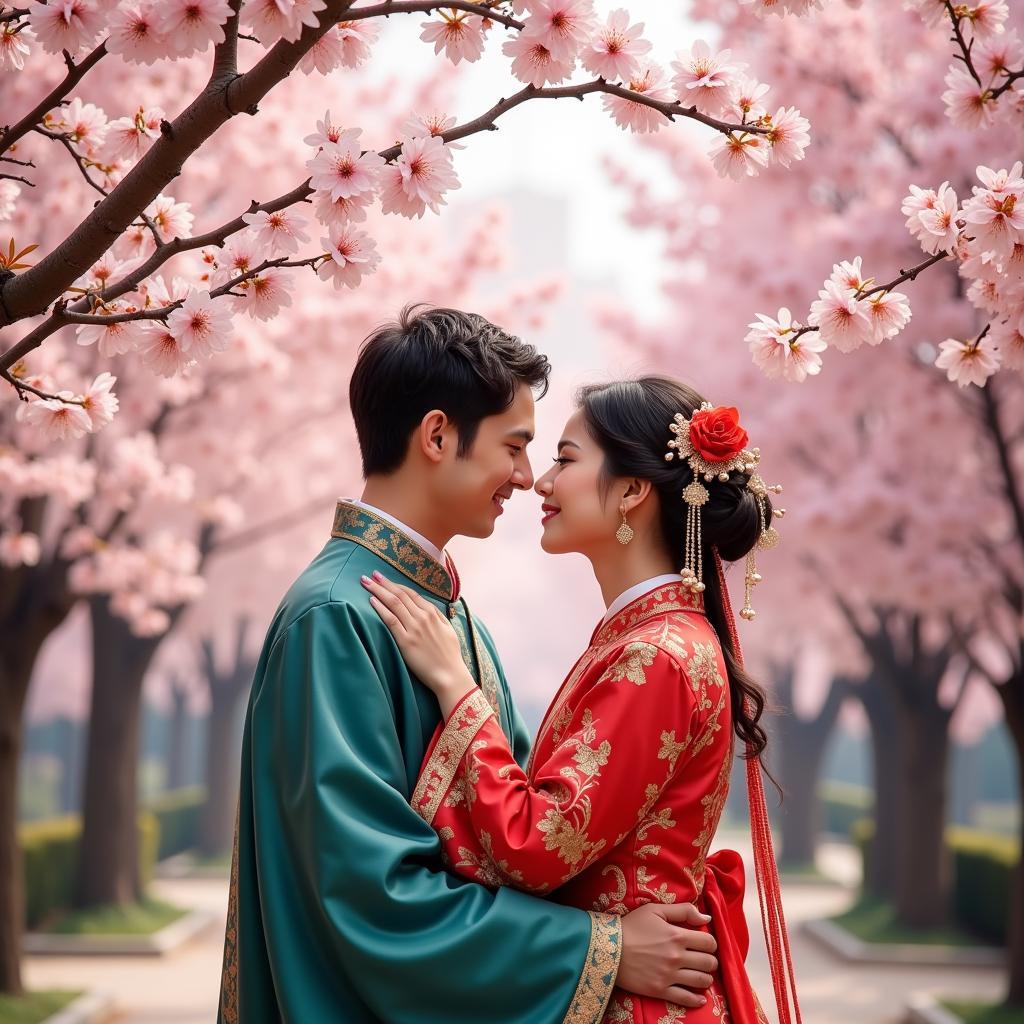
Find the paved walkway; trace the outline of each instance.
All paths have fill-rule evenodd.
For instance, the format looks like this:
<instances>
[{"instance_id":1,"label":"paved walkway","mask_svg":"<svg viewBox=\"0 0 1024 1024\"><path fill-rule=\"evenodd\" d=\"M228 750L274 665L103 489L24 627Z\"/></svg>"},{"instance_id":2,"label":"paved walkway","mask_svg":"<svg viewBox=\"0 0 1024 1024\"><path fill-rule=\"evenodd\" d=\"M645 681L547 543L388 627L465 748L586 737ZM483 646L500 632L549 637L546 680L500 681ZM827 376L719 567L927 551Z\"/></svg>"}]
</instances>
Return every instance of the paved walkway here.
<instances>
[{"instance_id":1,"label":"paved walkway","mask_svg":"<svg viewBox=\"0 0 1024 1024\"><path fill-rule=\"evenodd\" d=\"M109 1024L210 1024L214 1020L219 977L226 895L225 880L165 879L155 885L159 896L182 905L209 908L218 914L217 924L175 954L161 959L112 957L82 958L28 958L25 977L31 987L82 987L112 993L118 1006ZM993 969L855 966L843 963L801 933L798 922L839 911L851 900L851 890L841 885L827 885L784 885L785 906L790 927L804 1020L809 1024L902 1024L902 1009L907 996L919 990L995 999L1001 991L1001 973ZM767 1010L772 1015L771 990L751 872L747 906L753 945L748 968ZM832 875L853 882L857 866L844 848L825 846L819 864ZM743 850L742 838L729 836L727 840Z\"/></svg>"}]
</instances>

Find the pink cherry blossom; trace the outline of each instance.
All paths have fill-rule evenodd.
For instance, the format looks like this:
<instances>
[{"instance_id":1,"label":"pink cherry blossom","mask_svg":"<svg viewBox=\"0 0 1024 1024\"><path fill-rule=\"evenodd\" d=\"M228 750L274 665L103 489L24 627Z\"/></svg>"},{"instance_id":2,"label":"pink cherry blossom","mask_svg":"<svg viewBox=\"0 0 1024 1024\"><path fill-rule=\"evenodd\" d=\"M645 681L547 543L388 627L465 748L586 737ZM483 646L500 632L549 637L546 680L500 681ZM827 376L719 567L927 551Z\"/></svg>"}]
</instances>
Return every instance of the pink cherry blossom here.
<instances>
[{"instance_id":1,"label":"pink cherry blossom","mask_svg":"<svg viewBox=\"0 0 1024 1024\"><path fill-rule=\"evenodd\" d=\"M313 207L316 220L325 227L338 226L349 221L358 222L365 221L367 216L366 209L374 199L368 192L357 196L333 199L329 191L316 191L313 196ZM387 180L387 176L392 173L396 176L399 190L401 192L401 175L396 168L390 166L384 169L383 180Z\"/></svg>"},{"instance_id":2,"label":"pink cherry blossom","mask_svg":"<svg viewBox=\"0 0 1024 1024\"><path fill-rule=\"evenodd\" d=\"M456 65L463 59L471 63L479 59L483 52L484 38L481 19L477 16L453 9L449 12L439 8L438 18L422 23L421 40L434 44L435 55L442 52Z\"/></svg>"},{"instance_id":3,"label":"pink cherry blossom","mask_svg":"<svg viewBox=\"0 0 1024 1024\"><path fill-rule=\"evenodd\" d=\"M95 155L103 144L108 128L107 118L103 110L91 103L86 103L76 96L69 103L46 115L46 123L52 129L66 134L81 152L87 155Z\"/></svg>"},{"instance_id":4,"label":"pink cherry blossom","mask_svg":"<svg viewBox=\"0 0 1024 1024\"><path fill-rule=\"evenodd\" d=\"M109 52L120 55L125 61L149 65L169 55L170 44L160 29L159 6L154 0L144 0L140 3L122 4L111 14L106 45Z\"/></svg>"},{"instance_id":5,"label":"pink cherry blossom","mask_svg":"<svg viewBox=\"0 0 1024 1024\"><path fill-rule=\"evenodd\" d=\"M37 399L19 406L18 418L35 428L42 441L62 441L75 439L89 432L92 428L90 416L82 406L62 399L75 399L71 391L60 391L55 399Z\"/></svg>"},{"instance_id":6,"label":"pink cherry blossom","mask_svg":"<svg viewBox=\"0 0 1024 1024\"><path fill-rule=\"evenodd\" d=\"M924 234L918 236L924 251L933 254L943 250L952 250L955 246L959 233L957 222L959 207L957 195L947 182L943 182L940 186L933 203L927 208L921 210L917 216Z\"/></svg>"},{"instance_id":7,"label":"pink cherry blossom","mask_svg":"<svg viewBox=\"0 0 1024 1024\"><path fill-rule=\"evenodd\" d=\"M401 139L401 152L394 163L401 175L403 190L410 199L423 203L435 213L439 212L440 206L445 204L444 195L448 190L459 186L459 181L455 171L451 154L441 138L434 136L414 136Z\"/></svg>"},{"instance_id":8,"label":"pink cherry blossom","mask_svg":"<svg viewBox=\"0 0 1024 1024\"><path fill-rule=\"evenodd\" d=\"M606 94L602 98L603 105L619 126L637 133L653 133L668 123L666 116L659 110L627 98ZM672 104L674 97L663 68L652 62L644 61L638 63L637 71L628 83L629 90L656 101Z\"/></svg>"},{"instance_id":9,"label":"pink cherry blossom","mask_svg":"<svg viewBox=\"0 0 1024 1024\"><path fill-rule=\"evenodd\" d=\"M411 136L428 135L433 136L442 135L456 126L456 118L440 112L426 115L412 113L403 122L399 128L399 136ZM465 149L465 145L458 142L446 142L447 148L452 151Z\"/></svg>"},{"instance_id":10,"label":"pink cherry blossom","mask_svg":"<svg viewBox=\"0 0 1024 1024\"><path fill-rule=\"evenodd\" d=\"M242 8L241 17L264 46L270 46L282 39L292 42L297 40L306 26L314 27L318 24L317 13L325 8L324 0L249 0Z\"/></svg>"},{"instance_id":11,"label":"pink cherry blossom","mask_svg":"<svg viewBox=\"0 0 1024 1024\"><path fill-rule=\"evenodd\" d=\"M580 50L596 29L596 20L592 0L532 0L530 6L531 14L526 20L523 34L548 49L557 61L573 63Z\"/></svg>"},{"instance_id":12,"label":"pink cherry blossom","mask_svg":"<svg viewBox=\"0 0 1024 1024\"><path fill-rule=\"evenodd\" d=\"M981 248L992 250L999 259L1006 259L1012 254L1015 244L1024 241L1024 189L1018 191L1009 187L1015 179L1019 180L1020 166L1019 162L1009 171L992 172L987 168L978 168L979 178L996 186L987 188L974 187L974 195L963 204L963 215Z\"/></svg>"},{"instance_id":13,"label":"pink cherry blossom","mask_svg":"<svg viewBox=\"0 0 1024 1024\"><path fill-rule=\"evenodd\" d=\"M102 152L103 159L108 162L121 158L136 160L143 155L160 135L160 124L165 114L159 106L148 109L140 106L133 116L119 118L109 122Z\"/></svg>"},{"instance_id":14,"label":"pink cherry blossom","mask_svg":"<svg viewBox=\"0 0 1024 1024\"><path fill-rule=\"evenodd\" d=\"M1013 319L993 327L990 334L994 346L998 349L1001 367L1024 373L1024 317L1014 317Z\"/></svg>"},{"instance_id":15,"label":"pink cherry blossom","mask_svg":"<svg viewBox=\"0 0 1024 1024\"><path fill-rule=\"evenodd\" d=\"M134 347L140 335L146 328L145 322L138 320L130 320L121 322L78 325L76 332L77 345L88 346L98 343L98 350L101 357L108 358L131 351ZM105 314L116 314L137 312L136 307L117 303L106 303Z\"/></svg>"},{"instance_id":16,"label":"pink cherry blossom","mask_svg":"<svg viewBox=\"0 0 1024 1024\"><path fill-rule=\"evenodd\" d=\"M754 176L769 163L770 145L763 136L742 132L731 132L725 135L717 136L709 151L715 170L723 177L728 177L738 181L747 176Z\"/></svg>"},{"instance_id":17,"label":"pink cherry blossom","mask_svg":"<svg viewBox=\"0 0 1024 1024\"><path fill-rule=\"evenodd\" d=\"M28 25L21 26L16 22L7 22L0 25L0 70L8 70L21 71L24 67L25 60L31 53L31 43L35 38L35 34Z\"/></svg>"},{"instance_id":18,"label":"pink cherry blossom","mask_svg":"<svg viewBox=\"0 0 1024 1024\"><path fill-rule=\"evenodd\" d=\"M181 306L167 316L167 329L178 341L183 350L193 357L200 358L225 350L231 342L232 326L231 318L223 303L212 299L208 291L192 291Z\"/></svg>"},{"instance_id":19,"label":"pink cherry blossom","mask_svg":"<svg viewBox=\"0 0 1024 1024\"><path fill-rule=\"evenodd\" d=\"M326 75L342 65L345 58L345 47L340 33L337 26L333 26L327 32L323 34L303 56L298 65L299 70L308 75L315 73Z\"/></svg>"},{"instance_id":20,"label":"pink cherry blossom","mask_svg":"<svg viewBox=\"0 0 1024 1024\"><path fill-rule=\"evenodd\" d=\"M979 43L973 49L973 61L980 76L985 80L990 81L998 74L1011 72L1021 67L1024 62L1024 51L1016 29L996 35Z\"/></svg>"},{"instance_id":21,"label":"pink cherry blossom","mask_svg":"<svg viewBox=\"0 0 1024 1024\"><path fill-rule=\"evenodd\" d=\"M365 233L348 225L331 231L328 237L320 240L329 256L318 268L318 275L325 280L331 280L336 289L343 287L356 288L364 276L374 272L380 260L374 241Z\"/></svg>"},{"instance_id":22,"label":"pink cherry blossom","mask_svg":"<svg viewBox=\"0 0 1024 1024\"><path fill-rule=\"evenodd\" d=\"M43 49L49 53L60 54L62 50L67 50L73 55L86 46L91 46L104 25L105 18L99 3L94 0L55 0L46 4L37 0L28 6L28 19Z\"/></svg>"},{"instance_id":23,"label":"pink cherry blossom","mask_svg":"<svg viewBox=\"0 0 1024 1024\"><path fill-rule=\"evenodd\" d=\"M872 326L872 335L866 339L869 344L876 345L897 335L911 319L912 313L907 296L901 293L888 291L870 296L867 301L868 313Z\"/></svg>"},{"instance_id":24,"label":"pink cherry blossom","mask_svg":"<svg viewBox=\"0 0 1024 1024\"><path fill-rule=\"evenodd\" d=\"M810 124L795 107L782 108L777 111L771 125L767 138L771 146L770 153L772 159L785 167L789 167L792 162L803 159L804 151L810 143Z\"/></svg>"},{"instance_id":25,"label":"pink cherry blossom","mask_svg":"<svg viewBox=\"0 0 1024 1024\"><path fill-rule=\"evenodd\" d=\"M811 305L808 323L818 327L823 341L841 352L850 352L874 337L873 325L863 302L853 297L849 291L830 279L819 293L819 298Z\"/></svg>"},{"instance_id":26,"label":"pink cherry blossom","mask_svg":"<svg viewBox=\"0 0 1024 1024\"><path fill-rule=\"evenodd\" d=\"M327 110L322 120L316 121L316 132L304 137L303 141L308 145L319 148L338 142L341 138L345 130L342 126L334 124L331 118L330 110Z\"/></svg>"},{"instance_id":27,"label":"pink cherry blossom","mask_svg":"<svg viewBox=\"0 0 1024 1024\"><path fill-rule=\"evenodd\" d=\"M380 186L381 171L386 162L374 151L363 152L359 143L360 129L349 129L341 134L336 142L325 145L305 164L311 173L310 184L314 189L328 191L333 199L364 194L374 195Z\"/></svg>"},{"instance_id":28,"label":"pink cherry blossom","mask_svg":"<svg viewBox=\"0 0 1024 1024\"><path fill-rule=\"evenodd\" d=\"M0 534L0 565L10 568L16 568L22 565L30 566L38 564L41 552L38 534L24 532L22 533L6 533Z\"/></svg>"},{"instance_id":29,"label":"pink cherry blossom","mask_svg":"<svg viewBox=\"0 0 1024 1024\"><path fill-rule=\"evenodd\" d=\"M190 352L186 352L181 343L163 324L158 322L140 336L136 347L143 365L163 377L172 377L195 365L197 361Z\"/></svg>"},{"instance_id":30,"label":"pink cherry blossom","mask_svg":"<svg viewBox=\"0 0 1024 1024\"><path fill-rule=\"evenodd\" d=\"M337 24L336 29L340 38L343 50L342 62L344 66L353 69L357 68L364 64L371 55L371 47L376 42L379 35L380 29L372 20L364 19L355 21L342 21Z\"/></svg>"},{"instance_id":31,"label":"pink cherry blossom","mask_svg":"<svg viewBox=\"0 0 1024 1024\"><path fill-rule=\"evenodd\" d=\"M939 368L946 370L948 379L962 387L972 384L983 386L987 380L999 367L999 358L995 349L986 345L982 342L966 342L955 339L949 339L939 344L940 352L934 364Z\"/></svg>"},{"instance_id":32,"label":"pink cherry blossom","mask_svg":"<svg viewBox=\"0 0 1024 1024\"><path fill-rule=\"evenodd\" d=\"M209 45L223 42L225 38L224 25L233 12L227 0L162 0L157 9L159 20L159 30L171 48L183 56L206 50Z\"/></svg>"},{"instance_id":33,"label":"pink cherry blossom","mask_svg":"<svg viewBox=\"0 0 1024 1024\"><path fill-rule=\"evenodd\" d=\"M600 27L581 52L580 58L584 68L593 74L608 81L627 81L639 72L639 59L651 51L652 43L642 38L644 23L630 25L629 12L624 9L616 9L611 12L605 24Z\"/></svg>"},{"instance_id":34,"label":"pink cherry blossom","mask_svg":"<svg viewBox=\"0 0 1024 1024\"><path fill-rule=\"evenodd\" d=\"M1024 190L1024 178L1021 173L1024 169L1024 162L1018 160L1008 169L1002 169L997 172L983 165L976 167L976 174L986 190L997 195Z\"/></svg>"},{"instance_id":35,"label":"pink cherry blossom","mask_svg":"<svg viewBox=\"0 0 1024 1024\"><path fill-rule=\"evenodd\" d=\"M807 332L796 337L800 325L794 323L789 308L781 307L775 320L763 314L757 314L758 320L748 325L750 329L744 339L749 346L755 364L769 378L782 378L798 383L820 372L822 364L820 353L827 347L818 332Z\"/></svg>"},{"instance_id":36,"label":"pink cherry blossom","mask_svg":"<svg viewBox=\"0 0 1024 1024\"><path fill-rule=\"evenodd\" d=\"M731 88L743 65L730 63L731 51L725 50L715 54L704 40L697 40L687 53L680 55L681 59L671 65L676 72L672 81L680 103L685 107L694 106L703 113L714 115L722 114L729 104Z\"/></svg>"},{"instance_id":37,"label":"pink cherry blossom","mask_svg":"<svg viewBox=\"0 0 1024 1024\"><path fill-rule=\"evenodd\" d=\"M1009 16L1009 9L1006 0L976 0L968 6L966 16L963 22L967 37L979 40L986 40L1004 32L1004 24Z\"/></svg>"},{"instance_id":38,"label":"pink cherry blossom","mask_svg":"<svg viewBox=\"0 0 1024 1024\"><path fill-rule=\"evenodd\" d=\"M298 252L300 243L310 242L309 235L304 231L309 222L296 209L288 207L278 211L270 212L262 210L244 214L242 219L255 233L256 244L268 251L271 256L278 256L282 254L294 254Z\"/></svg>"},{"instance_id":39,"label":"pink cherry blossom","mask_svg":"<svg viewBox=\"0 0 1024 1024\"><path fill-rule=\"evenodd\" d=\"M946 113L955 126L966 129L973 129L990 125L994 116L995 104L988 89L978 84L967 71L952 64L945 78L947 90L940 96L946 108Z\"/></svg>"},{"instance_id":40,"label":"pink cherry blossom","mask_svg":"<svg viewBox=\"0 0 1024 1024\"><path fill-rule=\"evenodd\" d=\"M761 101L770 88L767 84L761 83L747 75L741 74L736 77L731 91L730 106L735 113L736 119L748 123L757 120L767 112ZM726 110L726 116L732 116L730 112Z\"/></svg>"},{"instance_id":41,"label":"pink cherry blossom","mask_svg":"<svg viewBox=\"0 0 1024 1024\"><path fill-rule=\"evenodd\" d=\"M160 194L146 210L147 215L155 222L165 240L170 240L176 237L190 237L194 218L190 210L190 204L186 202L179 202L172 197Z\"/></svg>"},{"instance_id":42,"label":"pink cherry blossom","mask_svg":"<svg viewBox=\"0 0 1024 1024\"><path fill-rule=\"evenodd\" d=\"M117 378L108 372L103 372L95 378L83 397L84 408L90 419L92 431L96 431L109 424L113 419L119 408L118 398L113 393L111 389L116 382Z\"/></svg>"},{"instance_id":43,"label":"pink cherry blossom","mask_svg":"<svg viewBox=\"0 0 1024 1024\"><path fill-rule=\"evenodd\" d=\"M512 59L512 72L517 79L538 88L548 84L557 84L569 77L573 71L574 59L558 60L546 45L536 38L524 32L518 36L505 42L503 46L503 52Z\"/></svg>"},{"instance_id":44,"label":"pink cherry blossom","mask_svg":"<svg viewBox=\"0 0 1024 1024\"><path fill-rule=\"evenodd\" d=\"M917 11L928 26L937 27L947 22L947 10L944 0L904 0L903 5L905 9Z\"/></svg>"},{"instance_id":45,"label":"pink cherry blossom","mask_svg":"<svg viewBox=\"0 0 1024 1024\"><path fill-rule=\"evenodd\" d=\"M855 292L862 290L869 284L868 280L864 277L862 267L862 258L858 256L853 261L843 261L833 265L829 280L835 283L839 288Z\"/></svg>"},{"instance_id":46,"label":"pink cherry blossom","mask_svg":"<svg viewBox=\"0 0 1024 1024\"><path fill-rule=\"evenodd\" d=\"M239 285L238 289L243 293L244 297L237 300L236 309L258 320L266 321L277 315L282 309L292 304L292 285L290 276L287 271L278 268L270 267Z\"/></svg>"}]
</instances>

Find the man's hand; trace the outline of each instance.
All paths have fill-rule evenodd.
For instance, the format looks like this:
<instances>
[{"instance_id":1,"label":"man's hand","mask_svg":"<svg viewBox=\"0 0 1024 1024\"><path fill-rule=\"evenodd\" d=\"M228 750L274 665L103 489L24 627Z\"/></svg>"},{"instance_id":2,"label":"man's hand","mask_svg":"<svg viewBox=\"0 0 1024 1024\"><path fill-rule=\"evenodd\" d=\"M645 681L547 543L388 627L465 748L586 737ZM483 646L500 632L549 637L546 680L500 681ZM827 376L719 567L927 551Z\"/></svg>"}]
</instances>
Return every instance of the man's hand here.
<instances>
[{"instance_id":1,"label":"man's hand","mask_svg":"<svg viewBox=\"0 0 1024 1024\"><path fill-rule=\"evenodd\" d=\"M631 992L692 1008L706 1004L706 998L700 993L711 986L718 963L716 956L717 944L712 934L698 929L706 926L712 918L699 912L693 904L647 904L622 917L622 952L616 985Z\"/></svg>"}]
</instances>

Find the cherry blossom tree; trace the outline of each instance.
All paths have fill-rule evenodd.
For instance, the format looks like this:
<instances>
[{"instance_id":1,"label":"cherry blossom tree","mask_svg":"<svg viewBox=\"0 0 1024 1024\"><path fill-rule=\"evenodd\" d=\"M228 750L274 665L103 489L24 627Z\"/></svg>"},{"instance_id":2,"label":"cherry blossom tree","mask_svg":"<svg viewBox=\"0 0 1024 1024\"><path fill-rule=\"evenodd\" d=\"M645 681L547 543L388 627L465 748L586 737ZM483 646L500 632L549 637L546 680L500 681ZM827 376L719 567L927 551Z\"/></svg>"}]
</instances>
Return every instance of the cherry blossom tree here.
<instances>
[{"instance_id":1,"label":"cherry blossom tree","mask_svg":"<svg viewBox=\"0 0 1024 1024\"><path fill-rule=\"evenodd\" d=\"M832 4L801 17L768 18L774 5L760 0L740 9L698 1L694 12L717 22L757 67L734 91L736 109L763 109L765 89L753 74L764 71L796 97L815 126L815 158L783 175L773 169L740 191L709 174L686 140L660 133L651 143L673 173L672 187L656 189L617 165L612 171L633 194L632 221L664 232L671 324L647 330L617 315L607 318L615 332L684 376L707 374L717 397L752 409L752 437L771 437L791 510L777 558L785 560L786 590L814 630L843 630L861 649L866 671L858 692L874 731L877 830L872 862L904 922L928 926L944 906L942 841L949 722L979 677L994 682L1024 765L1024 734L1019 731L1022 551L1009 546L1020 532L1021 388L1015 331L1021 310L1020 241L1016 226L1021 132L1019 28L1006 3L877 5ZM1014 897L1009 998L1024 1003L1024 880ZM965 74L979 115L966 117ZM752 321L743 309L778 309ZM829 62L819 58L821 39L829 40Z\"/></svg>"}]
</instances>

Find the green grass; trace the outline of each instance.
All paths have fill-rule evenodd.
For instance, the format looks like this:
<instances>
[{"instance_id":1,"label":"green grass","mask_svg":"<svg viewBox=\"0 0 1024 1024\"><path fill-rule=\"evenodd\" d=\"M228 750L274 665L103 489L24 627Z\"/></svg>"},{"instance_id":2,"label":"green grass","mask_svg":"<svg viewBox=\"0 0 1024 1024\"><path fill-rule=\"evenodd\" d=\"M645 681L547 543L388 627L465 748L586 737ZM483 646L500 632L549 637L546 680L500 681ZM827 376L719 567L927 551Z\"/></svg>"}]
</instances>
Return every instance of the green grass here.
<instances>
[{"instance_id":1,"label":"green grass","mask_svg":"<svg viewBox=\"0 0 1024 1024\"><path fill-rule=\"evenodd\" d=\"M0 995L0 1020L6 1024L38 1024L62 1009L81 994L79 991L48 990L27 993L21 996Z\"/></svg>"},{"instance_id":2,"label":"green grass","mask_svg":"<svg viewBox=\"0 0 1024 1024\"><path fill-rule=\"evenodd\" d=\"M920 931L900 925L895 921L895 914L891 905L877 900L861 899L845 912L830 918L833 922L843 927L864 942L884 944L910 944L968 946L979 945L979 940L965 931L952 926L939 929Z\"/></svg>"},{"instance_id":3,"label":"green grass","mask_svg":"<svg viewBox=\"0 0 1024 1024\"><path fill-rule=\"evenodd\" d=\"M91 935L149 935L184 916L188 911L155 899L145 898L141 902L127 906L109 906L69 912L55 919L45 930L54 934ZM5 1019L0 1014L0 1021Z\"/></svg>"},{"instance_id":4,"label":"green grass","mask_svg":"<svg viewBox=\"0 0 1024 1024\"><path fill-rule=\"evenodd\" d=\"M942 1004L966 1024L1024 1024L1024 1008L1012 1009L995 1004L972 1002L957 1000L942 1000Z\"/></svg>"}]
</instances>

